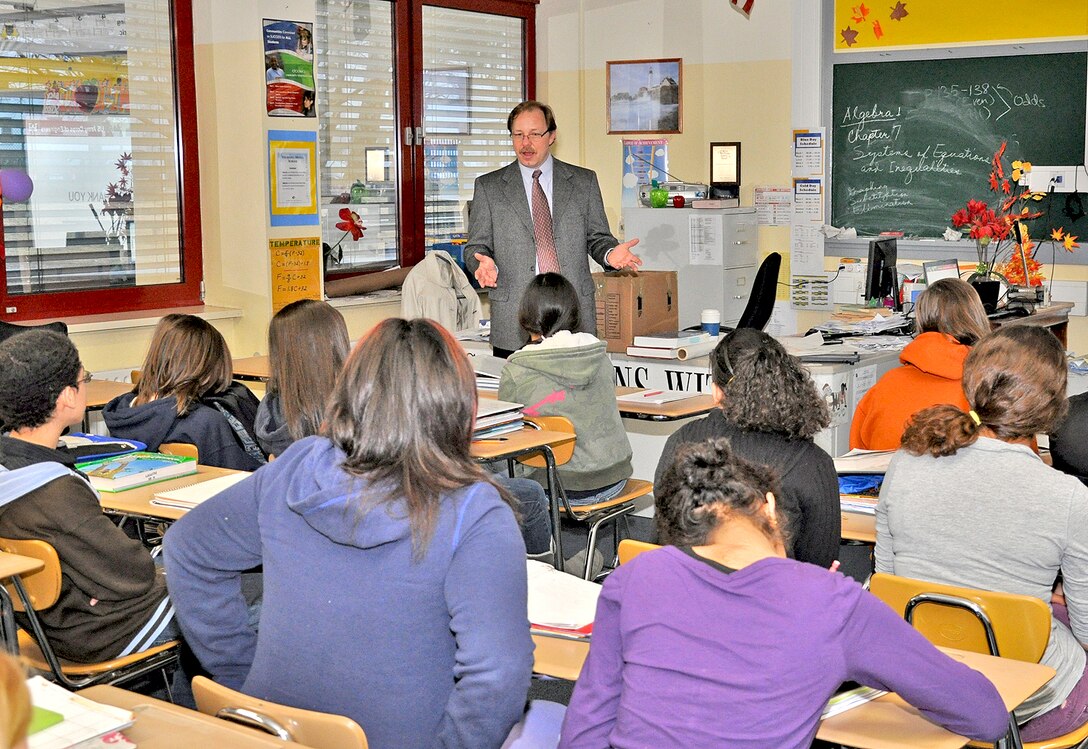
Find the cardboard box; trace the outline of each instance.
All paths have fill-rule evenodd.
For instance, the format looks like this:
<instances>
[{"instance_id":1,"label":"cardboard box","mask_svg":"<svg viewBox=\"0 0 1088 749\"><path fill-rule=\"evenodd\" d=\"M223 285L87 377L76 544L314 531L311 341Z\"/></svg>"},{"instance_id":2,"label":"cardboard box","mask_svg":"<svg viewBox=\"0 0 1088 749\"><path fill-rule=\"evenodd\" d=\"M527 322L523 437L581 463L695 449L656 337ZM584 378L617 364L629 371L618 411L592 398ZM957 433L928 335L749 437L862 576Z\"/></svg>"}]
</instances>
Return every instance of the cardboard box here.
<instances>
[{"instance_id":1,"label":"cardboard box","mask_svg":"<svg viewBox=\"0 0 1088 749\"><path fill-rule=\"evenodd\" d=\"M597 336L607 342L607 352L624 353L637 335L674 331L678 329L677 275L675 271L621 271L592 274L595 287L597 327Z\"/></svg>"}]
</instances>

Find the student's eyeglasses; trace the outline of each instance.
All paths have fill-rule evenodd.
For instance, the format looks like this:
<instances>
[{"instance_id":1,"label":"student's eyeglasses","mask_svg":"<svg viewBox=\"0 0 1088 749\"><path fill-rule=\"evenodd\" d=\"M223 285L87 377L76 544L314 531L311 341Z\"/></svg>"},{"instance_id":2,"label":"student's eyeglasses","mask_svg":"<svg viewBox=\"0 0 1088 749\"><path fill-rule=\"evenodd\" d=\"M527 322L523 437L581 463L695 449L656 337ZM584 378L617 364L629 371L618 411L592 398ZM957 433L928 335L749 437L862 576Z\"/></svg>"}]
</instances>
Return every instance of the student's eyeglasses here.
<instances>
[{"instance_id":1,"label":"student's eyeglasses","mask_svg":"<svg viewBox=\"0 0 1088 749\"><path fill-rule=\"evenodd\" d=\"M548 135L547 131L543 133L532 132L528 133L512 133L511 137L513 141L527 140L533 142L539 141Z\"/></svg>"},{"instance_id":2,"label":"student's eyeglasses","mask_svg":"<svg viewBox=\"0 0 1088 749\"><path fill-rule=\"evenodd\" d=\"M76 387L81 384L86 384L92 381L93 378L93 374L89 372L85 372L83 376L77 379Z\"/></svg>"}]
</instances>

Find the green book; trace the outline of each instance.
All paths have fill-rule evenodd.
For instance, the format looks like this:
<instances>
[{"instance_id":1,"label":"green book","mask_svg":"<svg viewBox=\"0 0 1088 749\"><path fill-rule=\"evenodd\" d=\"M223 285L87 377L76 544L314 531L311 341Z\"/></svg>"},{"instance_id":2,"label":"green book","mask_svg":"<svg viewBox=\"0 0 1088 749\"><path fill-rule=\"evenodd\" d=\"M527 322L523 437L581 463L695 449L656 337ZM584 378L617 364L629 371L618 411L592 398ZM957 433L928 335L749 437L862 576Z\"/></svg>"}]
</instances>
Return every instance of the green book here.
<instances>
[{"instance_id":1,"label":"green book","mask_svg":"<svg viewBox=\"0 0 1088 749\"><path fill-rule=\"evenodd\" d=\"M61 713L35 706L32 709L31 718L28 729L28 735L32 735L64 721L64 717Z\"/></svg>"},{"instance_id":2,"label":"green book","mask_svg":"<svg viewBox=\"0 0 1088 749\"><path fill-rule=\"evenodd\" d=\"M150 452L134 452L101 460L77 464L77 468L85 473L94 487L100 491L109 492L117 492L196 473L197 469L197 462L194 458Z\"/></svg>"}]
</instances>

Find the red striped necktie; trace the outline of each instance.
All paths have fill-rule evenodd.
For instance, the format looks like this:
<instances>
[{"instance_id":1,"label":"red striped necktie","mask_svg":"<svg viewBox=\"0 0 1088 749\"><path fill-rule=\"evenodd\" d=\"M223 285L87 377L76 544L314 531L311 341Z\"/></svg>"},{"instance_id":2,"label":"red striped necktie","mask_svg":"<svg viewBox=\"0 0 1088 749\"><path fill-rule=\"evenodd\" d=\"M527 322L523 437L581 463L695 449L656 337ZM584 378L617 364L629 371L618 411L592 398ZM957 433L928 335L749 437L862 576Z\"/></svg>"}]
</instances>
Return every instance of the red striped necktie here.
<instances>
[{"instance_id":1,"label":"red striped necktie","mask_svg":"<svg viewBox=\"0 0 1088 749\"><path fill-rule=\"evenodd\" d=\"M538 273L560 272L559 263L553 235L552 217L546 196L539 180L542 171L538 169L532 173L533 182L532 193L532 213Z\"/></svg>"}]
</instances>

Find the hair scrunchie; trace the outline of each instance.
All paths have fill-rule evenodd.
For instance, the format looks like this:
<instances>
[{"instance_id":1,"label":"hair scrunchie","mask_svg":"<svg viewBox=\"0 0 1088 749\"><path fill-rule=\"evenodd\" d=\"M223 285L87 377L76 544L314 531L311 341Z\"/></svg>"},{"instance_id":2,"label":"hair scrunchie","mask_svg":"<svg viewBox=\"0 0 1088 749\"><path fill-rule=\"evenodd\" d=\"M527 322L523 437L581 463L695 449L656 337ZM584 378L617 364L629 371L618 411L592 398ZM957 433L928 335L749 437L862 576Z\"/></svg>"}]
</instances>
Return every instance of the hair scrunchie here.
<instances>
[{"instance_id":1,"label":"hair scrunchie","mask_svg":"<svg viewBox=\"0 0 1088 749\"><path fill-rule=\"evenodd\" d=\"M971 418L976 426L981 426L981 420L979 416L975 410L971 410L967 413Z\"/></svg>"}]
</instances>

